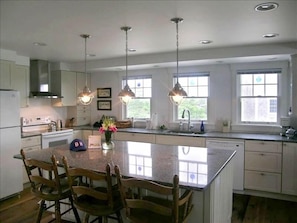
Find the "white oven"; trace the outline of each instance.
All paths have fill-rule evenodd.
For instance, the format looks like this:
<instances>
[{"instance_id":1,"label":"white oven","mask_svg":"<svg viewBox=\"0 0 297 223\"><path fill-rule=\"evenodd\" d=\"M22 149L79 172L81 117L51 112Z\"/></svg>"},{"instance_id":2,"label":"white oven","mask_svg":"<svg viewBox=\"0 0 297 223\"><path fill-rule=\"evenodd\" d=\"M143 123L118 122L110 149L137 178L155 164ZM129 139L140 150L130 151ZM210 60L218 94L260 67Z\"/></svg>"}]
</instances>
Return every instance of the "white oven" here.
<instances>
[{"instance_id":1,"label":"white oven","mask_svg":"<svg viewBox=\"0 0 297 223\"><path fill-rule=\"evenodd\" d=\"M63 129L59 130L50 132L45 132L41 134L42 142L42 149L53 147L66 144L70 144L73 139L73 129Z\"/></svg>"}]
</instances>

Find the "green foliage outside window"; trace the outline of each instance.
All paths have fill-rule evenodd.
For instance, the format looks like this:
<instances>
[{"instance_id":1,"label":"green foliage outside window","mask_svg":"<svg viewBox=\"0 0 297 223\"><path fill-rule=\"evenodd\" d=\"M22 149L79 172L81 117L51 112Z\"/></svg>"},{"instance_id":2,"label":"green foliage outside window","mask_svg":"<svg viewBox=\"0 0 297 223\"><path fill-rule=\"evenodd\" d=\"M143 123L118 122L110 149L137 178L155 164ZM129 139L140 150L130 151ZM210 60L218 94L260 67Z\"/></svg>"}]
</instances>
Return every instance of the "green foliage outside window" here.
<instances>
[{"instance_id":1,"label":"green foliage outside window","mask_svg":"<svg viewBox=\"0 0 297 223\"><path fill-rule=\"evenodd\" d=\"M182 113L184 109L189 110L191 114L191 120L207 120L207 98L185 98L181 105L178 106L178 119L182 119ZM187 118L189 117L184 117Z\"/></svg>"}]
</instances>

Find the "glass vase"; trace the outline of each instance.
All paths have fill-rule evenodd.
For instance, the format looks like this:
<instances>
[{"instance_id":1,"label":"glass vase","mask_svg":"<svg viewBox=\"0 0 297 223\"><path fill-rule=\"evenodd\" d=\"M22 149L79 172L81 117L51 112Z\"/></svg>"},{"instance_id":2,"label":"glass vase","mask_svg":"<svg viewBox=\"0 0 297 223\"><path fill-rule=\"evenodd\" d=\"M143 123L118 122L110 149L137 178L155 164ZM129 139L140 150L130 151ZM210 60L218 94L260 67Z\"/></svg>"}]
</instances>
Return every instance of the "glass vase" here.
<instances>
[{"instance_id":1,"label":"glass vase","mask_svg":"<svg viewBox=\"0 0 297 223\"><path fill-rule=\"evenodd\" d=\"M110 131L106 131L105 134L105 142L102 143L102 149L107 150L114 149L114 145L115 146L113 141L111 140L112 136L112 132Z\"/></svg>"}]
</instances>

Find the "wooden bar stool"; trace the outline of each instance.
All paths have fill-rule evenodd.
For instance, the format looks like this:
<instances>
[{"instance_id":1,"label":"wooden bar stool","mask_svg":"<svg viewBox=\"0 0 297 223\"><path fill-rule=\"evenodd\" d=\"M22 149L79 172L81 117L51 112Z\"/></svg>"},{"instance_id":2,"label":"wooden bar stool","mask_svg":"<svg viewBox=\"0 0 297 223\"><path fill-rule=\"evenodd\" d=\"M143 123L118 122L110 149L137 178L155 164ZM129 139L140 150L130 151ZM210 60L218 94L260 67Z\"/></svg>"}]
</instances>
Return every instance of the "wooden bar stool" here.
<instances>
[{"instance_id":1,"label":"wooden bar stool","mask_svg":"<svg viewBox=\"0 0 297 223\"><path fill-rule=\"evenodd\" d=\"M124 223L123 222L120 211L123 208L120 193L118 189L117 185L112 186L112 181L110 169L110 165L108 163L106 166L106 173L100 173L86 169L69 167L66 157L63 157L63 161L66 172L69 182L73 196L74 204L78 210L85 212L84 223L89 222L89 216L97 216L100 223L103 218L104 223L108 223L108 218L115 219L120 223Z\"/></svg>"},{"instance_id":2,"label":"wooden bar stool","mask_svg":"<svg viewBox=\"0 0 297 223\"><path fill-rule=\"evenodd\" d=\"M51 220L50 222L54 221L61 222L61 216L73 209L73 211L77 222L81 222L77 211L73 203L71 192L68 182L66 178L66 174L59 174L58 172L57 161L54 155L51 158L51 163L44 162L33 159L26 159L25 153L23 149L20 151L26 170L31 186L31 190L34 195L41 200L39 211L36 222L39 223L41 220L43 212L47 210L52 207L55 207L55 219ZM61 203L69 205L70 203L70 208L61 213L60 206ZM55 203L46 207L46 201L51 201ZM61 201L68 198L71 203ZM38 171L33 171L35 169Z\"/></svg>"},{"instance_id":3,"label":"wooden bar stool","mask_svg":"<svg viewBox=\"0 0 297 223\"><path fill-rule=\"evenodd\" d=\"M192 202L193 191L187 189L181 197L179 197L179 178L176 174L173 178L173 186L166 186L147 180L132 178L124 178L121 176L119 167L115 165L115 172L117 177L119 188L121 193L122 201L126 210L126 216L129 221L135 223L186 223L193 207Z\"/></svg>"}]
</instances>

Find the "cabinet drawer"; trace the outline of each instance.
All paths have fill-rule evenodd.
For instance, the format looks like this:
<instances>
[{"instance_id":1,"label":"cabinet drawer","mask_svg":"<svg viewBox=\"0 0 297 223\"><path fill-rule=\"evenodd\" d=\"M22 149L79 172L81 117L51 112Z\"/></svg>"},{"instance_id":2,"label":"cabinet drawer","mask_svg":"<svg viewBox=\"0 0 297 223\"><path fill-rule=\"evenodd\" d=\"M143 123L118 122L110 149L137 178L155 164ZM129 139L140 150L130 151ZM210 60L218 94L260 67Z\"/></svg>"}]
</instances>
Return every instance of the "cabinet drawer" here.
<instances>
[{"instance_id":1,"label":"cabinet drawer","mask_svg":"<svg viewBox=\"0 0 297 223\"><path fill-rule=\"evenodd\" d=\"M144 142L151 143L155 143L155 135L153 134L148 134L132 133L128 133L118 132L114 135L114 139L116 140L129 141Z\"/></svg>"},{"instance_id":2,"label":"cabinet drawer","mask_svg":"<svg viewBox=\"0 0 297 223\"><path fill-rule=\"evenodd\" d=\"M250 170L268 171L269 172L281 173L282 161L282 155L280 154L274 153L270 153L250 152L245 152L245 169Z\"/></svg>"},{"instance_id":3,"label":"cabinet drawer","mask_svg":"<svg viewBox=\"0 0 297 223\"><path fill-rule=\"evenodd\" d=\"M76 117L74 120L74 121L73 125L76 126L88 125L91 123L91 119L90 116L85 116L87 117Z\"/></svg>"},{"instance_id":4,"label":"cabinet drawer","mask_svg":"<svg viewBox=\"0 0 297 223\"><path fill-rule=\"evenodd\" d=\"M90 106L77 106L77 111L83 111L88 112L86 111L90 112Z\"/></svg>"},{"instance_id":5,"label":"cabinet drawer","mask_svg":"<svg viewBox=\"0 0 297 223\"><path fill-rule=\"evenodd\" d=\"M282 144L281 142L265 141L249 140L245 140L245 151L253 151L275 153L282 153Z\"/></svg>"},{"instance_id":6,"label":"cabinet drawer","mask_svg":"<svg viewBox=\"0 0 297 223\"><path fill-rule=\"evenodd\" d=\"M90 111L88 110L77 110L77 116L79 117L83 117L90 116Z\"/></svg>"},{"instance_id":7,"label":"cabinet drawer","mask_svg":"<svg viewBox=\"0 0 297 223\"><path fill-rule=\"evenodd\" d=\"M160 135L156 135L156 144L175 145L195 146L198 147L205 147L206 143L206 142L205 138L194 137L178 136L172 136Z\"/></svg>"},{"instance_id":8,"label":"cabinet drawer","mask_svg":"<svg viewBox=\"0 0 297 223\"><path fill-rule=\"evenodd\" d=\"M251 189L264 191L271 192L278 192L278 194L281 190L281 174L273 173L262 172L254 171L245 171L245 188L247 189Z\"/></svg>"},{"instance_id":9,"label":"cabinet drawer","mask_svg":"<svg viewBox=\"0 0 297 223\"><path fill-rule=\"evenodd\" d=\"M41 143L41 137L39 136L34 136L32 137L22 138L21 143L21 147L23 148L32 146L39 145L40 147Z\"/></svg>"},{"instance_id":10,"label":"cabinet drawer","mask_svg":"<svg viewBox=\"0 0 297 223\"><path fill-rule=\"evenodd\" d=\"M40 150L41 149L41 145L36 145L36 146L22 147L22 149L26 152L37 150Z\"/></svg>"}]
</instances>

